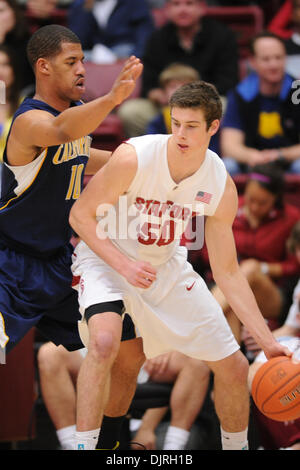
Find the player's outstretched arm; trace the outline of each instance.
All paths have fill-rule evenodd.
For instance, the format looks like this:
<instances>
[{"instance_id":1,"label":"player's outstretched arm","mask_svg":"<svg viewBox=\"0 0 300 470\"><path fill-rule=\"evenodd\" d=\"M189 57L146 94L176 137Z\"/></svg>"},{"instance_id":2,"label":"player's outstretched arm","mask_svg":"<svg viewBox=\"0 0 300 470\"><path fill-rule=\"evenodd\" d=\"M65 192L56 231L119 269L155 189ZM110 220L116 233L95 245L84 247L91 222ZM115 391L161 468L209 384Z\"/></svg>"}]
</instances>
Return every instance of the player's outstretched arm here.
<instances>
[{"instance_id":1,"label":"player's outstretched arm","mask_svg":"<svg viewBox=\"0 0 300 470\"><path fill-rule=\"evenodd\" d=\"M107 163L90 181L82 193L79 199L73 205L70 215L70 224L79 236L95 253L120 274L126 278L128 282L137 287L144 288L148 288L156 277L156 270L152 267L150 263L130 259L115 246L96 219L97 215L105 215L108 209L114 211L113 207L117 204L119 197L125 194L130 186L135 176L137 169L137 159L135 149L130 145L126 144L122 144L114 153Z\"/></svg>"},{"instance_id":2,"label":"player's outstretched arm","mask_svg":"<svg viewBox=\"0 0 300 470\"><path fill-rule=\"evenodd\" d=\"M238 201L236 189L232 179L228 176L225 192L214 216L207 218L206 225L206 242L208 250L211 267L215 281L223 293L231 307L240 320L246 327L263 350L268 358L275 356L289 354L288 350L277 342L266 324L257 304L253 293L245 277L241 271L238 264L235 243L232 228L233 221L235 217L237 209Z\"/></svg>"},{"instance_id":3,"label":"player's outstretched arm","mask_svg":"<svg viewBox=\"0 0 300 470\"><path fill-rule=\"evenodd\" d=\"M34 149L44 148L54 145L58 145L78 139L93 132L111 111L131 94L135 87L137 79L140 77L143 67L139 60L133 56L127 60L122 70L116 79L110 91L105 95L83 105L69 108L62 112L56 117L44 111L38 110L33 110L22 114L15 121L11 133L8 150L11 155L18 155L18 145L22 150L22 155L24 155L24 148L28 150L29 159L21 162L22 163L14 162L10 164L25 164L33 160L35 156Z\"/></svg>"}]
</instances>

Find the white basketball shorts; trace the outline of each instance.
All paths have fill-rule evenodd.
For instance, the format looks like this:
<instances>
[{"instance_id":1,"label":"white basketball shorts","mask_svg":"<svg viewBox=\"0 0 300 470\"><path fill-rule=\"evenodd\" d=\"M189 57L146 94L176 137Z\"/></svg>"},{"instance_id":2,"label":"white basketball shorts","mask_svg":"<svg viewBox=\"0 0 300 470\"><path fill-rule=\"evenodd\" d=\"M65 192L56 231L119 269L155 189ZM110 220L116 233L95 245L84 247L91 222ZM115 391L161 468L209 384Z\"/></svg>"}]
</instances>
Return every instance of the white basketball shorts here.
<instances>
[{"instance_id":1,"label":"white basketball shorts","mask_svg":"<svg viewBox=\"0 0 300 470\"><path fill-rule=\"evenodd\" d=\"M164 353L175 350L194 358L210 361L220 360L236 352L239 348L225 317L219 305L211 294L204 281L193 269L187 261L187 252L185 247L179 247L175 255L164 265L156 266L157 272L157 280L147 289L143 289L134 287L90 250L84 242L80 242L74 251L72 270L74 276L80 276L79 291L78 295L82 319L79 328L82 340L87 346L87 326L84 319L85 308L99 303L117 300L123 300L126 310L130 315L139 333L143 340L144 352L148 359Z\"/></svg>"}]
</instances>

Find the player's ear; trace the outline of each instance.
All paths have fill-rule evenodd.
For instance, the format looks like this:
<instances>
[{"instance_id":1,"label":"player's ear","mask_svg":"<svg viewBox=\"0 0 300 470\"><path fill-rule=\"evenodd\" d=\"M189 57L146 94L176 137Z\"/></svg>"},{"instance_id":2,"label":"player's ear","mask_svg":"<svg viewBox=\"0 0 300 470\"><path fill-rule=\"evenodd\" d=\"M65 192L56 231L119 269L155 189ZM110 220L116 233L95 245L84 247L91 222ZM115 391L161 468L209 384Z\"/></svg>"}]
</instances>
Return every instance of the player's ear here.
<instances>
[{"instance_id":1,"label":"player's ear","mask_svg":"<svg viewBox=\"0 0 300 470\"><path fill-rule=\"evenodd\" d=\"M50 65L48 60L44 58L39 58L36 63L35 67L36 73L40 72L38 73L45 75L49 75L49 67Z\"/></svg>"},{"instance_id":2,"label":"player's ear","mask_svg":"<svg viewBox=\"0 0 300 470\"><path fill-rule=\"evenodd\" d=\"M211 123L211 125L208 132L209 132L210 136L213 136L218 131L220 124L220 120L216 119Z\"/></svg>"}]
</instances>

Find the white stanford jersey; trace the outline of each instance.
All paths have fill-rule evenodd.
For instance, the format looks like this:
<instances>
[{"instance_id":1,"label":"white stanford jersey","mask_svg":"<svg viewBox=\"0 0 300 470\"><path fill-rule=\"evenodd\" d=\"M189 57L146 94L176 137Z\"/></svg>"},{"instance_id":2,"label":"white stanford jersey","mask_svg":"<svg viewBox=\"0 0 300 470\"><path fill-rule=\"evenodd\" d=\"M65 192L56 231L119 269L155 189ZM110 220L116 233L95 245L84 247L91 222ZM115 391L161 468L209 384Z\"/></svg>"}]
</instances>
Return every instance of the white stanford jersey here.
<instances>
[{"instance_id":1,"label":"white stanford jersey","mask_svg":"<svg viewBox=\"0 0 300 470\"><path fill-rule=\"evenodd\" d=\"M224 191L227 175L225 167L221 159L212 150L207 150L205 160L199 169L191 176L176 184L170 175L167 157L167 146L170 135L148 135L129 139L127 143L136 149L138 164L138 169L134 179L125 196L121 197L117 207L116 227L109 224L108 234L110 238L119 248L123 252L133 258L148 261L154 265L164 264L174 253L187 226L193 215L199 215L210 216L214 214Z\"/></svg>"}]
</instances>

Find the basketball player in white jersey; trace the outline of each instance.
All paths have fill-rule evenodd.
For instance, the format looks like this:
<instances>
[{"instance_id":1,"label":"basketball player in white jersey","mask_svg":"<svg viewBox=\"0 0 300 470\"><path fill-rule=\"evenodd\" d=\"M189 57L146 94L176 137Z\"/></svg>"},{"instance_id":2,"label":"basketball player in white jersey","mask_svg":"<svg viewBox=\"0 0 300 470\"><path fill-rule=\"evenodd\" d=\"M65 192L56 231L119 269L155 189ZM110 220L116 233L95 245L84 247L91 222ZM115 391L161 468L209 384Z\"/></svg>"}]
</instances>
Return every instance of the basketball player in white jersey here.
<instances>
[{"instance_id":1,"label":"basketball player in white jersey","mask_svg":"<svg viewBox=\"0 0 300 470\"><path fill-rule=\"evenodd\" d=\"M290 355L290 351L276 342L262 317L250 288L239 268L232 230L232 225L237 209L237 195L235 186L218 155L207 149L211 136L217 132L222 114L221 101L214 87L204 82L196 82L182 87L173 94L171 101L172 135L155 135L132 138L117 149L108 163L96 174L71 211L70 222L83 241L77 246L72 271L81 277L81 289L79 299L83 320L81 326L89 336L88 353L79 375L80 392L78 396L77 443L79 449L92 449L92 433L98 433L105 402L104 390L110 369L119 347L124 307L131 316L139 333L142 337L146 357L150 358L171 350L177 350L189 356L206 361L215 376L215 404L221 427L223 449L239 450L248 448L247 432L249 409L249 398L247 388L248 362L241 352L221 309L201 278L187 261L187 250L180 245L180 238L190 218L195 214L206 215L205 234L214 279L223 292L235 313L246 326L269 358L283 354ZM104 207L112 207L118 223L114 224L105 216L105 224L97 223ZM124 215L128 224L127 235L122 222ZM129 209L126 215L124 201Z\"/></svg>"}]
</instances>

